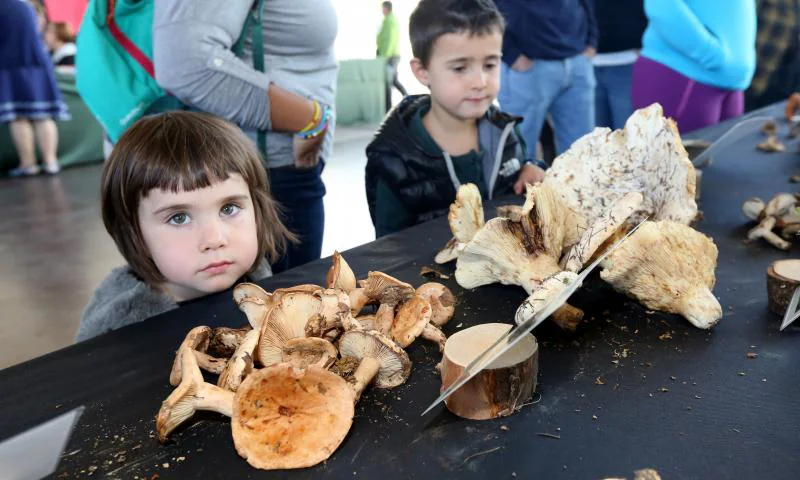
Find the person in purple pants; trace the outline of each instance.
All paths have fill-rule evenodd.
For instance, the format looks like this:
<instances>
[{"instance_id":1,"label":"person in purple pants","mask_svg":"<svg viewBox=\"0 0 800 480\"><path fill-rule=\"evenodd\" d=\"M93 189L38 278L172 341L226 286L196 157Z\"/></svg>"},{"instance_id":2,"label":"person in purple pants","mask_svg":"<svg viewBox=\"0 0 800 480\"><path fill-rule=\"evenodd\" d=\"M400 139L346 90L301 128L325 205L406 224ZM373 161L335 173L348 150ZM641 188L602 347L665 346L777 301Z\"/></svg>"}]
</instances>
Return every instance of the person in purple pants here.
<instances>
[{"instance_id":1,"label":"person in purple pants","mask_svg":"<svg viewBox=\"0 0 800 480\"><path fill-rule=\"evenodd\" d=\"M643 37L643 49L633 68L632 101L634 108L641 108L657 102L662 105L665 115L675 119L682 134L743 114L744 107L744 90L750 85L755 69L756 13L754 0L644 0L645 13L649 22Z\"/></svg>"}]
</instances>

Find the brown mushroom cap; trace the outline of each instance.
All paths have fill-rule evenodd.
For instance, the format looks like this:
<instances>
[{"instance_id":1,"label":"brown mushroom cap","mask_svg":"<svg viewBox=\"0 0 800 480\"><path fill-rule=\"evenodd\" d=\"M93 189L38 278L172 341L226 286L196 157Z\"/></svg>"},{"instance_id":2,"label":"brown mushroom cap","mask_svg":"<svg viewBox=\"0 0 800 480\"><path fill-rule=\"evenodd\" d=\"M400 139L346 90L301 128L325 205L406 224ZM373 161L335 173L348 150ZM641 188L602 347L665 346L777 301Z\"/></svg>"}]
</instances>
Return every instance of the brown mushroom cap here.
<instances>
[{"instance_id":1,"label":"brown mushroom cap","mask_svg":"<svg viewBox=\"0 0 800 480\"><path fill-rule=\"evenodd\" d=\"M332 259L332 264L326 275L326 286L329 288L335 288L343 290L345 292L349 292L356 288L356 277L349 265L344 259L338 251L334 251Z\"/></svg>"},{"instance_id":2,"label":"brown mushroom cap","mask_svg":"<svg viewBox=\"0 0 800 480\"><path fill-rule=\"evenodd\" d=\"M256 298L261 300L266 304L270 304L272 295L256 284L245 282L243 282L236 285L233 290L233 296L234 300L237 305L245 298Z\"/></svg>"},{"instance_id":3,"label":"brown mushroom cap","mask_svg":"<svg viewBox=\"0 0 800 480\"><path fill-rule=\"evenodd\" d=\"M414 295L410 300L402 304L395 317L391 329L391 336L400 346L404 348L411 344L423 331L430 321L432 308L430 304L426 299L419 295Z\"/></svg>"},{"instance_id":4,"label":"brown mushroom cap","mask_svg":"<svg viewBox=\"0 0 800 480\"><path fill-rule=\"evenodd\" d=\"M429 301L432 308L430 322L436 326L441 327L451 320L455 311L455 297L451 291L444 285L436 282L428 282L417 288L415 293Z\"/></svg>"},{"instance_id":5,"label":"brown mushroom cap","mask_svg":"<svg viewBox=\"0 0 800 480\"><path fill-rule=\"evenodd\" d=\"M348 356L362 360L366 358L375 358L380 364L378 373L375 379L375 386L379 388L392 388L404 383L410 375L411 367L411 362L406 352L393 341L376 331L351 330L344 333L339 340L339 350L342 357Z\"/></svg>"},{"instance_id":6,"label":"brown mushroom cap","mask_svg":"<svg viewBox=\"0 0 800 480\"><path fill-rule=\"evenodd\" d=\"M348 383L334 373L315 367L299 369L287 364L280 364L256 371L244 381L234 398L232 432L236 451L254 467L267 470L310 467L325 460L335 451L346 436L351 426L354 413L353 395Z\"/></svg>"},{"instance_id":7,"label":"brown mushroom cap","mask_svg":"<svg viewBox=\"0 0 800 480\"><path fill-rule=\"evenodd\" d=\"M382 304L387 304L396 305L408 300L414 293L414 288L410 285L382 272L369 272L367 279L358 281L360 285L364 290L364 294L370 299Z\"/></svg>"},{"instance_id":8,"label":"brown mushroom cap","mask_svg":"<svg viewBox=\"0 0 800 480\"><path fill-rule=\"evenodd\" d=\"M327 369L336 361L338 354L336 347L330 342L324 339L315 337L307 337L303 338L296 338L288 340L282 349L282 362L290 364L298 368L307 368L311 366Z\"/></svg>"}]
</instances>

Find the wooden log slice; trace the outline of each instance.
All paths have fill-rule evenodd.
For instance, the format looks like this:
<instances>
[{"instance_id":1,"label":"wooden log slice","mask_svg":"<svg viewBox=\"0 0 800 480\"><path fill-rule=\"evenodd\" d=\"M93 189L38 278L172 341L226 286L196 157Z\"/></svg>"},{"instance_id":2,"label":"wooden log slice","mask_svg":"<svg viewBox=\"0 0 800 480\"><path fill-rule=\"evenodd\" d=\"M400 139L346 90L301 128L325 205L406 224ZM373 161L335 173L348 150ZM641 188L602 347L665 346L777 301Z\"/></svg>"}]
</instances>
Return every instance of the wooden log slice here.
<instances>
[{"instance_id":1,"label":"wooden log slice","mask_svg":"<svg viewBox=\"0 0 800 480\"><path fill-rule=\"evenodd\" d=\"M528 334L511 349L447 398L444 402L450 411L460 417L478 420L488 419L511 415L526 402L530 400L536 388L538 369L538 346L534 335ZM499 323L489 323L475 326L458 332L449 337L445 345L441 369L442 391L453 383L471 361L510 329L511 325Z\"/></svg>"},{"instance_id":2,"label":"wooden log slice","mask_svg":"<svg viewBox=\"0 0 800 480\"><path fill-rule=\"evenodd\" d=\"M784 315L794 290L800 285L800 259L787 259L773 262L767 269L767 282L768 304L770 311L780 316Z\"/></svg>"}]
</instances>

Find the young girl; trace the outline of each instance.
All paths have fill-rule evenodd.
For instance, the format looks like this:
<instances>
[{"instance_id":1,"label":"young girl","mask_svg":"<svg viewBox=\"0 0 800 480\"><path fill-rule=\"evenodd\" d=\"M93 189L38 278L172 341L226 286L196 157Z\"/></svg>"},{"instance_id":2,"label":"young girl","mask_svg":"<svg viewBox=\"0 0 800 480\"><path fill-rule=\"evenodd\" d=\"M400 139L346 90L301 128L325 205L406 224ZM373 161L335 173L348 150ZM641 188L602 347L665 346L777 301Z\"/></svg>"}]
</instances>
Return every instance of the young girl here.
<instances>
[{"instance_id":1,"label":"young girl","mask_svg":"<svg viewBox=\"0 0 800 480\"><path fill-rule=\"evenodd\" d=\"M244 277L254 281L271 275L268 261L276 261L294 237L281 222L276 205L270 195L266 173L254 144L235 126L208 114L176 111L140 119L121 137L104 168L101 187L102 214L104 225L127 262L126 266L114 269L94 293L82 317L76 337L78 342L176 308L180 302L228 289Z\"/></svg>"}]
</instances>

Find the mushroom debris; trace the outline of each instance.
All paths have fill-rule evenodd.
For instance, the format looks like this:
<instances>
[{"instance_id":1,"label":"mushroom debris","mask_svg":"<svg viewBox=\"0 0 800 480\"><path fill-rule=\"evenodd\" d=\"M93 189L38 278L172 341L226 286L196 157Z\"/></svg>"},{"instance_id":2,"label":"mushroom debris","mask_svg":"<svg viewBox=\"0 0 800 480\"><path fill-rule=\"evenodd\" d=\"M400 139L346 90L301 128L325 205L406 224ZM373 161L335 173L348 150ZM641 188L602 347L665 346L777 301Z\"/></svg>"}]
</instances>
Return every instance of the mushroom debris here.
<instances>
[{"instance_id":1,"label":"mushroom debris","mask_svg":"<svg viewBox=\"0 0 800 480\"><path fill-rule=\"evenodd\" d=\"M751 197L742 204L742 213L750 220L758 224L747 233L747 240L752 241L762 239L779 249L787 250L792 246L788 240L795 239L800 232L800 207L797 195L789 193L779 193L766 203L758 197Z\"/></svg>"},{"instance_id":2,"label":"mushroom debris","mask_svg":"<svg viewBox=\"0 0 800 480\"><path fill-rule=\"evenodd\" d=\"M359 281L340 253L336 252L324 282L325 287L308 284L267 292L256 284L240 283L233 290L234 302L247 318L247 326L240 328L198 326L190 330L176 353L169 379L175 389L163 403L156 417L158 440L165 441L173 430L199 410L211 410L231 418L234 443L238 453L256 468L270 469L307 467L325 460L333 453L349 430L353 417L353 407L370 384L378 388L393 388L404 383L411 373L412 363L404 349L418 337L429 339L443 349L446 338L441 329L455 314L455 297L447 287L433 281L417 287L381 272L369 272L367 277ZM216 385L205 381L203 371L218 375Z\"/></svg>"}]
</instances>

